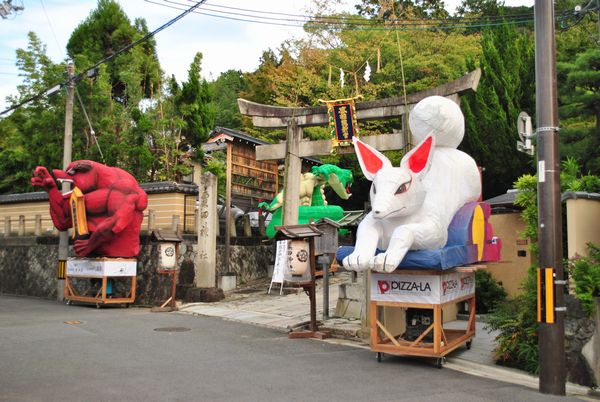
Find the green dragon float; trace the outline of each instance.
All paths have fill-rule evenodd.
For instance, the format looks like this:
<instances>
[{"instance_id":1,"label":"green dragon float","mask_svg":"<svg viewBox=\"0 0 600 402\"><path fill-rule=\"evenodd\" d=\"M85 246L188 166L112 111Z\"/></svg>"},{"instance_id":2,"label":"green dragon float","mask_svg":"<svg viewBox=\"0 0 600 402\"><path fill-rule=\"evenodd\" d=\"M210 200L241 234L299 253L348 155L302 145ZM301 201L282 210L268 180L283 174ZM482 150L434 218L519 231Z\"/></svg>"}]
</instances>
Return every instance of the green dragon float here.
<instances>
[{"instance_id":1,"label":"green dragon float","mask_svg":"<svg viewBox=\"0 0 600 402\"><path fill-rule=\"evenodd\" d=\"M353 181L352 171L329 164L313 167L311 171L302 174L299 197L300 201L298 223L301 224L309 223L310 220L316 221L322 218L328 218L338 222L342 218L344 211L340 206L328 205L324 193L324 189L326 185L330 186L341 199L347 199L351 196L350 187ZM282 190L272 201L270 204L263 202L257 206L261 209L269 211L273 214L271 221L266 229L266 234L268 238L273 238L276 232L275 227L281 225L282 221L282 209L284 197Z\"/></svg>"}]
</instances>

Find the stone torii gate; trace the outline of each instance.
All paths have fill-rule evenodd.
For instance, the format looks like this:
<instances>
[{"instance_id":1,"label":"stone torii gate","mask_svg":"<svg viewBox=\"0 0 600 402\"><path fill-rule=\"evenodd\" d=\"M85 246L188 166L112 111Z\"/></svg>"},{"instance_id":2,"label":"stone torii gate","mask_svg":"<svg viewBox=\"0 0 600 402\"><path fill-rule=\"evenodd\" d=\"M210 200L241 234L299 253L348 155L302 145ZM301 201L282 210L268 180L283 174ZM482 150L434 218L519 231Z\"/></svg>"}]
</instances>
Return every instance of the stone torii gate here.
<instances>
[{"instance_id":1,"label":"stone torii gate","mask_svg":"<svg viewBox=\"0 0 600 402\"><path fill-rule=\"evenodd\" d=\"M326 107L283 107L260 104L239 98L238 105L241 113L252 117L254 126L264 128L287 128L286 143L256 146L256 160L264 160L285 159L284 201L283 206L282 225L298 224L299 193L301 174L301 158L330 154L332 147L330 139L326 140L309 141L303 139L303 127L329 125L329 118ZM406 115L418 102L426 97L436 95L447 97L459 104L459 95L471 91L476 91L481 75L481 70L477 69L454 81L431 89L402 97L396 97L358 103L355 104L357 121L368 120L387 119ZM403 133L368 136L360 136L361 140L381 151L403 149L406 145ZM353 147L339 147L339 153L353 152ZM403 119L403 130L407 121Z\"/></svg>"}]
</instances>

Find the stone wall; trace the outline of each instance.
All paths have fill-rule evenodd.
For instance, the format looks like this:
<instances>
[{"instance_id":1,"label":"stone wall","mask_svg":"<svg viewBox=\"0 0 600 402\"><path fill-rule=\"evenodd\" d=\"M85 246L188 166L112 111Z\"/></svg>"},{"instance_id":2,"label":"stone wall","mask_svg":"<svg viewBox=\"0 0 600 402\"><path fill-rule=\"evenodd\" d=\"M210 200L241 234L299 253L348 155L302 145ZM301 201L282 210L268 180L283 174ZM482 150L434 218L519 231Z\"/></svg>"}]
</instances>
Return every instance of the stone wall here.
<instances>
[{"instance_id":1,"label":"stone wall","mask_svg":"<svg viewBox=\"0 0 600 402\"><path fill-rule=\"evenodd\" d=\"M583 311L579 302L575 297L567 295L565 298L567 309L567 316L565 322L565 344L567 371L567 380L571 382L591 387L600 385L600 298L596 298L596 310L593 317L589 317L587 313Z\"/></svg>"},{"instance_id":2,"label":"stone wall","mask_svg":"<svg viewBox=\"0 0 600 402\"><path fill-rule=\"evenodd\" d=\"M243 284L251 280L268 277L268 266L273 264L274 260L274 246L270 245L250 246L237 246L231 246L230 253L230 271L236 272L238 284ZM225 250L225 246L217 246L217 270L218 274L224 273L224 266L223 262Z\"/></svg>"},{"instance_id":3,"label":"stone wall","mask_svg":"<svg viewBox=\"0 0 600 402\"><path fill-rule=\"evenodd\" d=\"M56 275L58 256L58 236L22 236L0 238L0 293L7 294L33 296L53 299L57 298L57 282ZM138 258L136 304L143 305L153 305L162 304L170 295L170 276L157 274L159 256L158 245L150 240L149 236L141 236L141 251ZM242 284L251 280L267 276L267 268L274 258L271 246L236 245L231 247L231 270L237 274L238 283ZM180 245L180 272L178 282L182 284L192 284L194 279L194 264L196 249L196 235L184 235L184 240ZM224 253L224 246L217 246L217 269L220 274L223 270L222 257ZM117 289L119 284L115 282Z\"/></svg>"},{"instance_id":4,"label":"stone wall","mask_svg":"<svg viewBox=\"0 0 600 402\"><path fill-rule=\"evenodd\" d=\"M0 238L0 293L5 293L17 295L24 295L48 298L57 298L57 281L56 277L58 256L58 237L32 237L6 238Z\"/></svg>"}]
</instances>

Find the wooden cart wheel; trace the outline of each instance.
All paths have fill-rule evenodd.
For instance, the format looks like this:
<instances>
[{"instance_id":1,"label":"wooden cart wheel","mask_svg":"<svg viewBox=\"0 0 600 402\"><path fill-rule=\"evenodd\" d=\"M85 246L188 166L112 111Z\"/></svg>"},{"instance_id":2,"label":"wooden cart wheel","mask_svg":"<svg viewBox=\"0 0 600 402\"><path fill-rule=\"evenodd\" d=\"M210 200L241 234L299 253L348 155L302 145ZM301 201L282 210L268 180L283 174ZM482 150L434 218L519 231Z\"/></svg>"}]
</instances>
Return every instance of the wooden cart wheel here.
<instances>
[{"instance_id":1,"label":"wooden cart wheel","mask_svg":"<svg viewBox=\"0 0 600 402\"><path fill-rule=\"evenodd\" d=\"M381 363L383 354L382 352L377 352L376 354L376 358L378 363Z\"/></svg>"},{"instance_id":2,"label":"wooden cart wheel","mask_svg":"<svg viewBox=\"0 0 600 402\"><path fill-rule=\"evenodd\" d=\"M466 346L469 351L471 349L472 341L472 340L470 340L466 342Z\"/></svg>"}]
</instances>

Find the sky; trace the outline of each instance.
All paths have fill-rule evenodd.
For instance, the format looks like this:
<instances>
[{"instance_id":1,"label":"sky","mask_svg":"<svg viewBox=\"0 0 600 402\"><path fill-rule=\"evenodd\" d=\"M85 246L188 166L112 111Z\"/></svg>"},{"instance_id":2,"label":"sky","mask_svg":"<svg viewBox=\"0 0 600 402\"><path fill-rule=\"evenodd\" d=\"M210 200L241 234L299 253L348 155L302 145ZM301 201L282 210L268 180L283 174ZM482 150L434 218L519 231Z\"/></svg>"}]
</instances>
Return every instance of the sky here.
<instances>
[{"instance_id":1,"label":"sky","mask_svg":"<svg viewBox=\"0 0 600 402\"><path fill-rule=\"evenodd\" d=\"M210 15L190 14L156 35L157 51L161 66L168 75L174 74L179 81L187 79L187 70L196 52L203 52L202 75L209 80L216 79L221 73L230 69L252 71L258 66L263 50L277 49L284 40L302 35L302 28L253 23L215 17ZM34 31L47 46L47 54L55 63L66 59L66 44L72 32L90 13L96 6L96 0L13 0L12 5L22 5L24 10L12 14L6 19L0 19L0 112L8 107L5 97L17 94L16 86L21 82L16 64L15 50L27 47L27 32ZM294 17L264 13L309 14L310 0L208 0L201 11L216 14L212 10L229 12L230 18L249 19L238 14L250 14L233 8L263 11L262 15L285 19ZM185 8L194 3L189 0L120 0L121 5L130 20L140 17L144 18L151 32L183 11L169 7ZM352 11L359 0L344 0L338 8ZM506 0L505 5L533 5L534 0ZM460 0L446 0L447 8L452 14ZM223 6L231 8L218 8Z\"/></svg>"}]
</instances>

